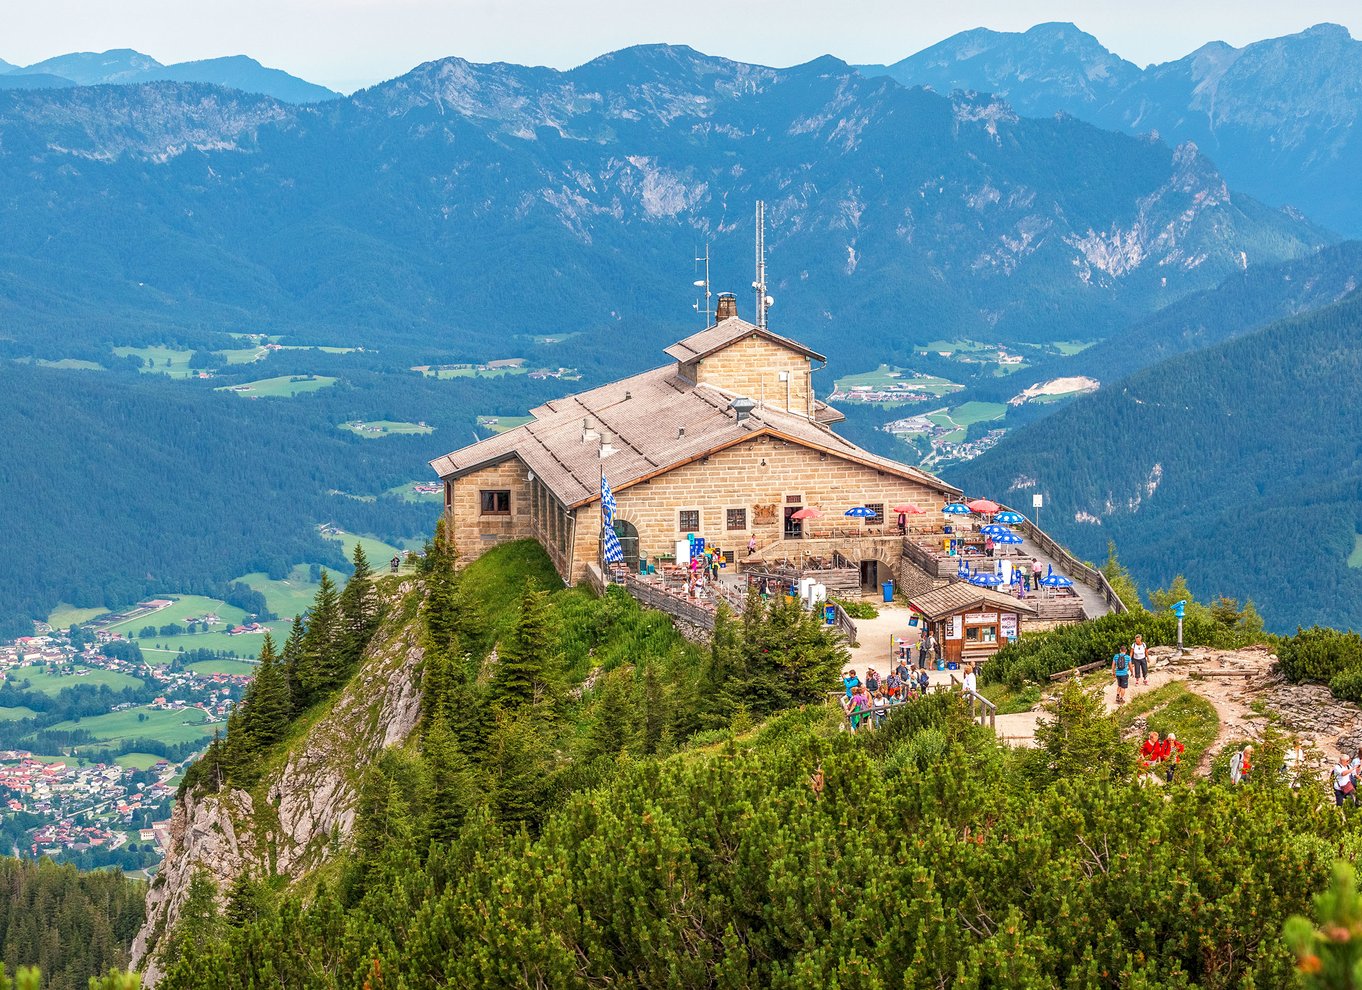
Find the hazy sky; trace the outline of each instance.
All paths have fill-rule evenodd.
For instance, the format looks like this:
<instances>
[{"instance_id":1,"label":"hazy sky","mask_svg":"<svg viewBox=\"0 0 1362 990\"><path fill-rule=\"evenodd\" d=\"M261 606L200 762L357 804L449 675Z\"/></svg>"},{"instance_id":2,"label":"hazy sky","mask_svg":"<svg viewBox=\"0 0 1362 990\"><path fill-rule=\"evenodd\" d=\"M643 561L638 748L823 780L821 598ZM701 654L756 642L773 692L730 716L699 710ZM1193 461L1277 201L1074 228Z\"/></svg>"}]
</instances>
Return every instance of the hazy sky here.
<instances>
[{"instance_id":1,"label":"hazy sky","mask_svg":"<svg viewBox=\"0 0 1362 990\"><path fill-rule=\"evenodd\" d=\"M964 29L980 26L1017 31L1043 21L1073 21L1120 55L1140 65L1179 57L1211 39L1238 44L1294 32L1324 20L1341 23L1362 39L1362 0L1119 0L976 0L972 3L901 0L684 0L660 6L644 0L43 0L6 0L0 58L23 65L69 51L132 47L167 62L243 53L311 80L347 91L398 75L424 61L454 54L476 61L508 61L566 68L627 45L652 42L684 43L708 53L780 67L829 53L855 63L894 61Z\"/></svg>"}]
</instances>

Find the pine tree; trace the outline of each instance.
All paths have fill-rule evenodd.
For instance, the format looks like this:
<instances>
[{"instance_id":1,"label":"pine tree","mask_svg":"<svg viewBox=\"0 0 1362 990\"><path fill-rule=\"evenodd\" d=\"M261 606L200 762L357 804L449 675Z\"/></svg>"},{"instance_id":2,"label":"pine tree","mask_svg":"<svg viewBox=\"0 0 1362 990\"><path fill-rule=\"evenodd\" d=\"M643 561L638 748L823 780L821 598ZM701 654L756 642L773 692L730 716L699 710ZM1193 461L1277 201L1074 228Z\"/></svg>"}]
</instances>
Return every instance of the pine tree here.
<instances>
[{"instance_id":1,"label":"pine tree","mask_svg":"<svg viewBox=\"0 0 1362 990\"><path fill-rule=\"evenodd\" d=\"M426 773L424 802L426 818L423 833L427 843L432 841L446 843L454 838L472 806L476 803L478 791L476 773L460 747L442 712L433 719L422 748Z\"/></svg>"},{"instance_id":2,"label":"pine tree","mask_svg":"<svg viewBox=\"0 0 1362 990\"><path fill-rule=\"evenodd\" d=\"M546 592L529 590L522 598L519 617L509 636L501 646L493 683L493 699L505 709L512 710L548 699L552 690L553 659L549 634L549 610Z\"/></svg>"},{"instance_id":3,"label":"pine tree","mask_svg":"<svg viewBox=\"0 0 1362 990\"><path fill-rule=\"evenodd\" d=\"M323 570L312 608L308 614L302 645L300 668L302 686L307 706L319 699L340 683L343 676L343 659L340 648L341 627L339 609L339 595L328 573Z\"/></svg>"},{"instance_id":4,"label":"pine tree","mask_svg":"<svg viewBox=\"0 0 1362 990\"><path fill-rule=\"evenodd\" d=\"M226 735L222 743L220 763L223 775L229 784L236 787L248 787L253 783L258 744L255 738L244 726L245 716L242 706L236 706L229 715L226 724Z\"/></svg>"},{"instance_id":5,"label":"pine tree","mask_svg":"<svg viewBox=\"0 0 1362 990\"><path fill-rule=\"evenodd\" d=\"M305 629L301 615L295 615L291 626L290 633L283 650L281 661L292 714L300 714L305 707L306 690L303 684L302 675L304 660L304 649L303 644Z\"/></svg>"},{"instance_id":6,"label":"pine tree","mask_svg":"<svg viewBox=\"0 0 1362 990\"><path fill-rule=\"evenodd\" d=\"M341 657L340 666L346 676L353 671L378 626L381 616L381 602L372 579L372 571L361 543L356 542L353 557L353 572L346 584L339 601L340 628L339 643Z\"/></svg>"},{"instance_id":7,"label":"pine tree","mask_svg":"<svg viewBox=\"0 0 1362 990\"><path fill-rule=\"evenodd\" d=\"M217 887L207 870L198 867L192 875L184 904L177 923L166 940L162 953L162 961L167 969L189 954L204 952L216 939L220 933L221 920L216 900Z\"/></svg>"},{"instance_id":8,"label":"pine tree","mask_svg":"<svg viewBox=\"0 0 1362 990\"><path fill-rule=\"evenodd\" d=\"M267 632L262 646L257 671L243 701L243 719L246 729L261 746L267 746L284 737L290 723L291 708L286 678L280 659L276 656L271 635Z\"/></svg>"}]
</instances>

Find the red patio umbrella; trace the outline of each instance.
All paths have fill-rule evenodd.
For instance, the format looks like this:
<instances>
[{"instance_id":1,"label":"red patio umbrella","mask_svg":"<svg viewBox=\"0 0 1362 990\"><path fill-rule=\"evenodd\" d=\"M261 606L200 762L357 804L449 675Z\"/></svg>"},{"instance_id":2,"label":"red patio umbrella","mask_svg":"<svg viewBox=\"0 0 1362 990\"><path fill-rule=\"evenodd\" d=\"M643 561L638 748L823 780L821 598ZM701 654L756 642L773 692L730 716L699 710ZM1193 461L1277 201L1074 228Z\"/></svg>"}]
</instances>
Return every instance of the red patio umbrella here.
<instances>
[{"instance_id":1,"label":"red patio umbrella","mask_svg":"<svg viewBox=\"0 0 1362 990\"><path fill-rule=\"evenodd\" d=\"M891 511L896 514L908 514L910 515L923 514L927 511L917 506L912 504L894 507Z\"/></svg>"},{"instance_id":2,"label":"red patio umbrella","mask_svg":"<svg viewBox=\"0 0 1362 990\"><path fill-rule=\"evenodd\" d=\"M799 510L791 514L791 518L796 520L815 519L822 516L822 512L815 508L810 507Z\"/></svg>"},{"instance_id":3,"label":"red patio umbrella","mask_svg":"<svg viewBox=\"0 0 1362 990\"><path fill-rule=\"evenodd\" d=\"M985 499L976 499L967 503L967 507L973 512L984 515L990 515L999 511L1001 507L998 503Z\"/></svg>"}]
</instances>

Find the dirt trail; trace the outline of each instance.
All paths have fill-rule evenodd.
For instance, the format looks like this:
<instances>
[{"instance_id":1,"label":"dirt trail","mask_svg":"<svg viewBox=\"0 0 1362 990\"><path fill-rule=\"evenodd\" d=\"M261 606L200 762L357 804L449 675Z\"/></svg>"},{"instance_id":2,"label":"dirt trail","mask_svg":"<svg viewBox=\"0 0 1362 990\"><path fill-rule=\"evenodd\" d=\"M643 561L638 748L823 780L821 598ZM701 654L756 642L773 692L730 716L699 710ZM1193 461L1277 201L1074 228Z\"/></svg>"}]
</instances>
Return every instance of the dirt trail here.
<instances>
[{"instance_id":1,"label":"dirt trail","mask_svg":"<svg viewBox=\"0 0 1362 990\"><path fill-rule=\"evenodd\" d=\"M1172 648L1153 647L1150 651L1151 666L1148 686L1132 684L1127 693L1127 705L1175 680L1213 704L1220 722L1216 739L1203 756L1196 772L1205 775L1215 757L1233 740L1260 738L1265 719L1251 708L1254 702L1263 697L1280 713L1283 727L1331 748L1337 745L1337 740L1362 727L1362 713L1350 706L1335 702L1326 708L1311 702L1292 704L1292 697L1319 692L1318 687L1287 685L1271 670L1277 659L1263 646L1232 651L1195 647L1178 656ZM997 717L997 732L1012 745L1034 746L1034 731L1039 711ZM1108 678L1101 693L1108 713L1117 711L1115 679Z\"/></svg>"}]
</instances>

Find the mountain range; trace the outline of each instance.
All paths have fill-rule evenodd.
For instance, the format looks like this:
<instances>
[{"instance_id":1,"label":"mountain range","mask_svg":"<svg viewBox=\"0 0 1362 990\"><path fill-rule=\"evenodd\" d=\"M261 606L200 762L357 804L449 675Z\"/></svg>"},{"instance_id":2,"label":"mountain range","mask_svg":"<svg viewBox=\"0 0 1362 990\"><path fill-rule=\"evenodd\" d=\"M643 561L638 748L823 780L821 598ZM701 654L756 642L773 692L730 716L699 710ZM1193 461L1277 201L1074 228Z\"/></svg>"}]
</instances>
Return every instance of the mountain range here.
<instances>
[{"instance_id":1,"label":"mountain range","mask_svg":"<svg viewBox=\"0 0 1362 990\"><path fill-rule=\"evenodd\" d=\"M472 347L514 334L627 328L660 345L688 325L696 246L712 241L723 289L750 282L751 203L766 198L769 253L782 325L818 344L843 346L850 358L885 359L940 334L1032 341L1107 337L1131 320L1245 268L1309 254L1332 236L1301 218L1232 192L1211 162L1193 148L1111 133L1069 118L1027 119L994 98L947 97L860 75L834 58L780 71L702 55L685 47L649 46L613 53L569 72L443 59L345 99L308 107L197 84L168 83L0 93L0 187L7 191L7 240L0 250L1 308L20 340L60 349L78 332L101 339L178 323L225 330L264 323L352 337L355 329L416 342L456 329ZM489 290L495 294L496 325L483 318Z\"/></svg>"},{"instance_id":2,"label":"mountain range","mask_svg":"<svg viewBox=\"0 0 1362 990\"><path fill-rule=\"evenodd\" d=\"M163 65L154 58L129 49L116 49L100 53L86 52L61 55L24 67L15 66L0 59L0 89L64 88L74 86L122 85L161 81L208 83L228 88L269 96L287 103L316 103L336 98L339 94L325 87L311 83L278 69L264 67L254 59L241 55Z\"/></svg>"},{"instance_id":3,"label":"mountain range","mask_svg":"<svg viewBox=\"0 0 1362 990\"><path fill-rule=\"evenodd\" d=\"M1069 23L1046 23L1018 33L979 29L963 32L893 64L861 67L869 76L888 76L908 86L927 86L945 94L957 90L995 93L1022 115L1045 116L1063 112L1106 128L1135 133L1155 132L1169 143L1193 142L1219 166L1231 185L1276 206L1292 206L1346 234L1362 234L1362 133L1355 125L1362 114L1362 46L1343 26L1323 23L1295 35L1265 40L1239 48L1213 41L1180 59L1142 69L1112 53L1095 38Z\"/></svg>"}]
</instances>

